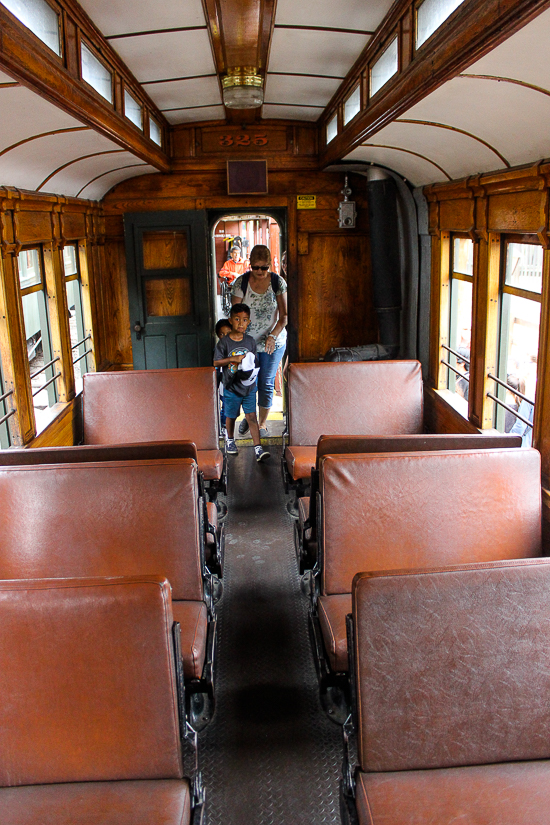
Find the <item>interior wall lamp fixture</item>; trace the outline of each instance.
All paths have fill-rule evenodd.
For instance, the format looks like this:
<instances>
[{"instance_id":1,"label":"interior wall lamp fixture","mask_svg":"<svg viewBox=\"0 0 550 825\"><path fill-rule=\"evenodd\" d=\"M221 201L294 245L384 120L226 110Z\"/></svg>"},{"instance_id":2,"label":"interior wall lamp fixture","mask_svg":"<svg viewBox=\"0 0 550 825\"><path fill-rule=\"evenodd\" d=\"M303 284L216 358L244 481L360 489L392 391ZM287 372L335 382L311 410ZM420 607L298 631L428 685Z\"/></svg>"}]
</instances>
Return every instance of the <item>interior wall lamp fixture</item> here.
<instances>
[{"instance_id":1,"label":"interior wall lamp fixture","mask_svg":"<svg viewBox=\"0 0 550 825\"><path fill-rule=\"evenodd\" d=\"M256 108L262 106L264 97L263 82L263 78L257 74L256 67L237 67L228 70L227 74L222 78L223 94L223 102L226 107L237 109L247 109Z\"/></svg>"}]
</instances>

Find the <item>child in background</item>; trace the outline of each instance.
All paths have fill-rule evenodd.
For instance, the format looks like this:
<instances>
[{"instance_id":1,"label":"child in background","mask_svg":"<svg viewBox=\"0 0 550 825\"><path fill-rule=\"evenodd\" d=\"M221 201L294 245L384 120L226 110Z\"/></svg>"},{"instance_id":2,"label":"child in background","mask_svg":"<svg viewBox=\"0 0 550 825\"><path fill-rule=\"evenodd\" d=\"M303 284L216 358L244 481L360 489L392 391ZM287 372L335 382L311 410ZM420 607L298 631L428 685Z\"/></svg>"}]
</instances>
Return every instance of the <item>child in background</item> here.
<instances>
[{"instance_id":1,"label":"child in background","mask_svg":"<svg viewBox=\"0 0 550 825\"><path fill-rule=\"evenodd\" d=\"M221 432L224 438L227 439L226 422L222 377L222 368L217 368L218 389L220 400L220 414ZM217 321L215 328L215 333L219 340L225 337L232 329L229 319L223 318Z\"/></svg>"},{"instance_id":2,"label":"child in background","mask_svg":"<svg viewBox=\"0 0 550 825\"><path fill-rule=\"evenodd\" d=\"M256 410L256 378L258 371L257 363L256 344L253 338L245 333L250 323L250 309L246 304L240 303L232 305L230 314L231 330L227 335L219 340L214 353L214 366L223 368L224 399L227 433L226 452L231 455L238 455L238 450L234 440L235 421L239 414L241 405L249 426L254 446L256 460L260 462L270 458L270 453L261 446Z\"/></svg>"}]
</instances>

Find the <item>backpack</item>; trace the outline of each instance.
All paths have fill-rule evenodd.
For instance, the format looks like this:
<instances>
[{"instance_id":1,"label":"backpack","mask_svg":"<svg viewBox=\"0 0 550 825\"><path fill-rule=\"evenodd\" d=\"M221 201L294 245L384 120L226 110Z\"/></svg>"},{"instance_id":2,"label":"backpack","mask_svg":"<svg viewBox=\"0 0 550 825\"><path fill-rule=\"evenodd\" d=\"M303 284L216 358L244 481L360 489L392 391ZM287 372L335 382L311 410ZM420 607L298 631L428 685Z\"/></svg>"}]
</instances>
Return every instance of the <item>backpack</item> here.
<instances>
[{"instance_id":1,"label":"backpack","mask_svg":"<svg viewBox=\"0 0 550 825\"><path fill-rule=\"evenodd\" d=\"M242 275L241 288L243 295L242 301L244 302L249 282L250 274L250 270ZM275 273L271 271L271 286L274 294L276 295L276 291L278 286L278 280L279 276Z\"/></svg>"}]
</instances>

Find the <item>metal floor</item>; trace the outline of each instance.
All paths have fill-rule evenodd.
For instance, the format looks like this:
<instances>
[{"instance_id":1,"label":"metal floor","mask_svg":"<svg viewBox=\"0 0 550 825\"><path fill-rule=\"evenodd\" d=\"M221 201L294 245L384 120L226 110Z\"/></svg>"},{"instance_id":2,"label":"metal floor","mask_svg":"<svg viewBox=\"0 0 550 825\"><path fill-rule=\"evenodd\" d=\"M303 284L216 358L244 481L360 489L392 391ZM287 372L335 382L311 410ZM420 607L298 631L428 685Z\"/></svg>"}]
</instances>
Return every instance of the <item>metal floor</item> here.
<instances>
[{"instance_id":1,"label":"metal floor","mask_svg":"<svg viewBox=\"0 0 550 825\"><path fill-rule=\"evenodd\" d=\"M251 447L241 447L238 457L229 456L229 488L223 599L218 606L218 660L216 690L216 711L212 721L199 738L199 755L207 797L208 825L340 825L338 789L342 755L341 731L321 710L307 627L307 602L300 589L293 543L293 523L287 513L280 469L281 446L270 445L271 462L257 465Z\"/></svg>"}]
</instances>

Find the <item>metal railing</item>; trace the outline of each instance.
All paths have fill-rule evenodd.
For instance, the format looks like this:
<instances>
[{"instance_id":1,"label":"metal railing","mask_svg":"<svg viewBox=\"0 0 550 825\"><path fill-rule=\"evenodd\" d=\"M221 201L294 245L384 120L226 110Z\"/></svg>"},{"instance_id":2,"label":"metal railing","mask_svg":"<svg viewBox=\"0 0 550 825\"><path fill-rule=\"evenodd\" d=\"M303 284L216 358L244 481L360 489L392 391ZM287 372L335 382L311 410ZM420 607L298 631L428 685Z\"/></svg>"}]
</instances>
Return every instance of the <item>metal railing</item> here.
<instances>
[{"instance_id":1,"label":"metal railing","mask_svg":"<svg viewBox=\"0 0 550 825\"><path fill-rule=\"evenodd\" d=\"M7 421L8 419L16 413L16 409L14 408L0 418L0 425ZM9 391L0 396L0 402L4 401L10 396L14 396L14 390L9 390Z\"/></svg>"},{"instance_id":2,"label":"metal railing","mask_svg":"<svg viewBox=\"0 0 550 825\"><path fill-rule=\"evenodd\" d=\"M30 377L31 381L55 363L61 359L58 355L57 357L53 359L44 365L38 370L30 375Z\"/></svg>"},{"instance_id":3,"label":"metal railing","mask_svg":"<svg viewBox=\"0 0 550 825\"><path fill-rule=\"evenodd\" d=\"M83 339L71 346L71 351L76 349L87 341L91 339L91 334L89 334L83 338ZM92 348L87 348L84 353L79 356L75 359L73 359L73 365L77 363L87 356L87 355L92 353Z\"/></svg>"},{"instance_id":4,"label":"metal railing","mask_svg":"<svg viewBox=\"0 0 550 825\"><path fill-rule=\"evenodd\" d=\"M462 372L456 368L447 361L445 359L441 359L440 362L442 364L452 371L458 376L462 379L469 383L469 374ZM469 366L470 366L470 360L466 358L456 351L446 345L442 344L441 343L441 347L449 352Z\"/></svg>"},{"instance_id":5,"label":"metal railing","mask_svg":"<svg viewBox=\"0 0 550 825\"><path fill-rule=\"evenodd\" d=\"M503 408L512 414L518 419L532 429L534 424L495 395L487 391L486 396ZM535 402L527 397L511 385L495 376L491 373L488 373L488 378L492 380L497 384L503 387L529 404L534 407Z\"/></svg>"}]
</instances>

